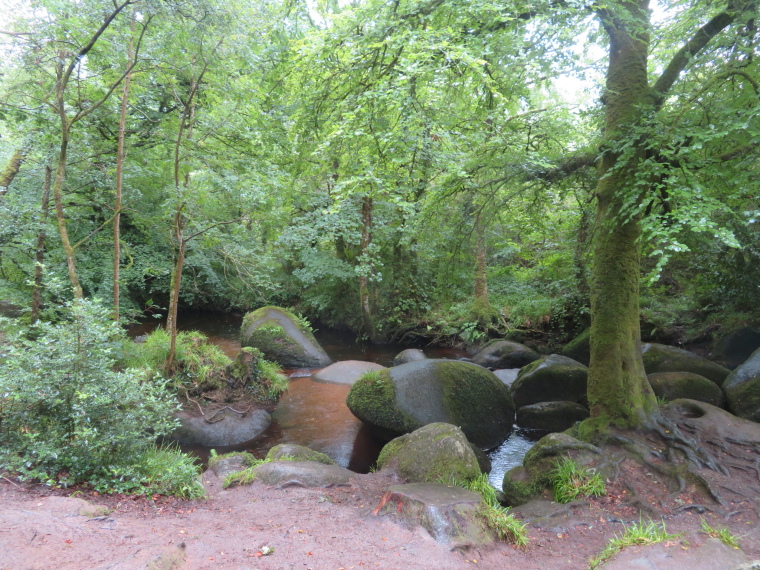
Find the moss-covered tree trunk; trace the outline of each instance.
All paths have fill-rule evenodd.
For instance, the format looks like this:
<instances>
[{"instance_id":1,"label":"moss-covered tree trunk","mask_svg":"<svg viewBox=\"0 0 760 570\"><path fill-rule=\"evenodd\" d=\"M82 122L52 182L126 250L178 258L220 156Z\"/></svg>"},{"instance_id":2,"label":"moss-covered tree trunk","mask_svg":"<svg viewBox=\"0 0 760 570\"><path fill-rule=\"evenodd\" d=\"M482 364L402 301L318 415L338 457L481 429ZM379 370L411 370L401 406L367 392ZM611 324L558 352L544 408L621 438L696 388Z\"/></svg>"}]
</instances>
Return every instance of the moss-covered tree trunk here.
<instances>
[{"instance_id":1,"label":"moss-covered tree trunk","mask_svg":"<svg viewBox=\"0 0 760 570\"><path fill-rule=\"evenodd\" d=\"M382 342L383 338L378 331L374 321L371 300L369 281L369 268L362 268L359 278L359 296L363 328L368 337L371 342L376 343ZM362 232L360 244L360 258L370 255L369 250L372 240L373 210L374 206L372 197L368 195L363 197L361 210L362 220Z\"/></svg>"},{"instance_id":2,"label":"moss-covered tree trunk","mask_svg":"<svg viewBox=\"0 0 760 570\"><path fill-rule=\"evenodd\" d=\"M646 377L641 356L639 312L639 255L641 228L638 207L648 190L642 167L646 138L643 117L659 110L672 86L693 59L708 43L736 20L737 15L754 10L752 3L738 4L728 0L723 12L718 13L692 34L675 53L653 85L649 86L647 63L650 25L648 0L614 1L597 10L597 15L610 40L609 58L604 99L606 115L597 189L597 211L591 286L591 357L588 384L588 396L592 416L597 426L613 422L622 427L632 428L651 425L658 412L656 400Z\"/></svg>"},{"instance_id":3,"label":"moss-covered tree trunk","mask_svg":"<svg viewBox=\"0 0 760 570\"><path fill-rule=\"evenodd\" d=\"M17 149L13 154L6 167L0 174L0 197L5 193L6 189L11 183L20 170L25 154L24 149Z\"/></svg>"},{"instance_id":4,"label":"moss-covered tree trunk","mask_svg":"<svg viewBox=\"0 0 760 570\"><path fill-rule=\"evenodd\" d=\"M35 250L35 260L34 283L32 293L32 298L30 318L31 323L35 323L38 319L41 305L41 294L43 282L43 266L45 254L45 240L46 236L45 225L48 221L49 209L49 199L52 176L52 170L50 166L46 165L45 170L43 191L41 205L41 216L40 220L41 226L38 232L37 242Z\"/></svg>"},{"instance_id":5,"label":"moss-covered tree trunk","mask_svg":"<svg viewBox=\"0 0 760 570\"><path fill-rule=\"evenodd\" d=\"M633 216L624 221L623 211L625 200L640 200L642 189L635 187L635 170L641 156L636 152L622 156L619 150L624 140L630 140L630 128L639 123L642 113L653 104L647 78L647 58L649 43L649 23L648 0L634 2L614 3L597 13L610 39L610 53L605 95L606 112L602 159L599 168L599 182L597 188L597 227L594 239L594 254L591 285L591 356L588 386L588 395L592 416L605 423L611 421L622 427L635 427L646 422L657 409L656 400L646 377L641 356L639 313L639 238L641 233L639 217Z\"/></svg>"}]
</instances>

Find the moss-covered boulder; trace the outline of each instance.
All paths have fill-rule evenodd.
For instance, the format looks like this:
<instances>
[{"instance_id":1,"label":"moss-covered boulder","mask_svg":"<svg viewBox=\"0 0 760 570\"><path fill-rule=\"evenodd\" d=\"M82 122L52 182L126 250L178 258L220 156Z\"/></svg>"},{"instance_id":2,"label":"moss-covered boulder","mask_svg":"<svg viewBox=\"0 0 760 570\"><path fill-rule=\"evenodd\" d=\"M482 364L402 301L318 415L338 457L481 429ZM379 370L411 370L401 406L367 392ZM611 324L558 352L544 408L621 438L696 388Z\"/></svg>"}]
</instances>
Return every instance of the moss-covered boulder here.
<instances>
[{"instance_id":1,"label":"moss-covered boulder","mask_svg":"<svg viewBox=\"0 0 760 570\"><path fill-rule=\"evenodd\" d=\"M277 307L264 307L245 315L241 329L241 346L246 347L250 346L260 349L265 358L286 367L297 367L310 368L323 367L330 364L331 360L315 339L309 328L302 323L295 315L285 309Z\"/></svg>"},{"instance_id":2,"label":"moss-covered boulder","mask_svg":"<svg viewBox=\"0 0 760 570\"><path fill-rule=\"evenodd\" d=\"M474 363L490 369L520 368L540 358L539 354L530 348L520 343L503 340L494 340L485 345L473 358Z\"/></svg>"},{"instance_id":3,"label":"moss-covered boulder","mask_svg":"<svg viewBox=\"0 0 760 570\"><path fill-rule=\"evenodd\" d=\"M563 356L565 356L588 366L590 361L590 328L585 330L576 337L565 346L560 353Z\"/></svg>"},{"instance_id":4,"label":"moss-covered boulder","mask_svg":"<svg viewBox=\"0 0 760 570\"><path fill-rule=\"evenodd\" d=\"M728 376L722 387L726 397L729 409L737 416L744 419L760 422L760 348L752 354L750 358Z\"/></svg>"},{"instance_id":5,"label":"moss-covered boulder","mask_svg":"<svg viewBox=\"0 0 760 570\"><path fill-rule=\"evenodd\" d=\"M457 480L470 480L479 476L481 472L477 458L462 431L456 426L445 423L433 423L391 441L382 449L377 461L379 469L391 470L407 481L412 482L437 481L449 482L453 478Z\"/></svg>"},{"instance_id":6,"label":"moss-covered boulder","mask_svg":"<svg viewBox=\"0 0 760 570\"><path fill-rule=\"evenodd\" d=\"M559 461L564 457L569 457L581 466L595 469L605 478L612 475L613 467L599 448L591 444L583 442L565 433L551 433L540 440L527 452L522 465L507 471L504 477L502 487L507 501L510 506L520 505L539 495L551 486L551 473Z\"/></svg>"},{"instance_id":7,"label":"moss-covered boulder","mask_svg":"<svg viewBox=\"0 0 760 570\"><path fill-rule=\"evenodd\" d=\"M516 415L516 424L524 428L544 430L550 432L561 432L573 426L577 422L583 421L589 417L589 410L582 405L575 402L563 401L551 401L549 402L541 402L518 408Z\"/></svg>"},{"instance_id":8,"label":"moss-covered boulder","mask_svg":"<svg viewBox=\"0 0 760 570\"><path fill-rule=\"evenodd\" d=\"M325 454L311 449L305 446L287 443L277 445L271 448L266 455L266 460L277 461L285 460L304 461L311 461L321 463L327 465L336 465L335 461Z\"/></svg>"},{"instance_id":9,"label":"moss-covered boulder","mask_svg":"<svg viewBox=\"0 0 760 570\"><path fill-rule=\"evenodd\" d=\"M418 349L405 349L395 356L393 360L393 366L397 366L411 362L423 360L427 358L422 350Z\"/></svg>"},{"instance_id":10,"label":"moss-covered boulder","mask_svg":"<svg viewBox=\"0 0 760 570\"><path fill-rule=\"evenodd\" d=\"M700 375L688 372L664 372L649 374L647 377L656 396L661 399L668 401L685 398L702 401L722 408L724 398L721 388L715 383Z\"/></svg>"},{"instance_id":11,"label":"moss-covered boulder","mask_svg":"<svg viewBox=\"0 0 760 570\"><path fill-rule=\"evenodd\" d=\"M716 363L685 350L667 345L652 343L642 345L642 356L646 374L665 372L689 372L703 376L720 386L730 373L728 369Z\"/></svg>"},{"instance_id":12,"label":"moss-covered boulder","mask_svg":"<svg viewBox=\"0 0 760 570\"><path fill-rule=\"evenodd\" d=\"M353 414L362 421L379 437L388 440L413 431L429 423L444 422L459 426L470 441L484 449L491 449L504 441L512 429L515 408L509 391L492 372L471 363L447 360L427 359L367 374L353 385L347 397L346 403Z\"/></svg>"},{"instance_id":13,"label":"moss-covered boulder","mask_svg":"<svg viewBox=\"0 0 760 570\"><path fill-rule=\"evenodd\" d=\"M580 363L564 356L553 354L542 358L522 368L511 388L512 395L517 408L547 401L566 401L580 403L585 402L588 373L588 368Z\"/></svg>"},{"instance_id":14,"label":"moss-covered boulder","mask_svg":"<svg viewBox=\"0 0 760 570\"><path fill-rule=\"evenodd\" d=\"M323 383L350 385L354 384L358 379L368 372L373 371L381 370L385 368L384 366L371 362L352 360L347 360L334 363L312 374L312 380Z\"/></svg>"}]
</instances>

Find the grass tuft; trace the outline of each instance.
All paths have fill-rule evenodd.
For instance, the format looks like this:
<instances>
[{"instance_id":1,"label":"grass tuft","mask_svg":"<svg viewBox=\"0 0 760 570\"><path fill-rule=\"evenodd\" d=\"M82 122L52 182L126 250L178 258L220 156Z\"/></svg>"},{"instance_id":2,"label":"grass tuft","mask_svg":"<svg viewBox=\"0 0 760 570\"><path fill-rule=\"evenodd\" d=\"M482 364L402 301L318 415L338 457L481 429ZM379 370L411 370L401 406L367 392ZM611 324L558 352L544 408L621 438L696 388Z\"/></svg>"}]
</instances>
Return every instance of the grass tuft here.
<instances>
[{"instance_id":1,"label":"grass tuft","mask_svg":"<svg viewBox=\"0 0 760 570\"><path fill-rule=\"evenodd\" d=\"M626 528L625 531L621 536L616 535L610 540L604 550L599 554L591 558L589 562L589 570L593 570L626 547L631 546L652 544L677 539L679 535L671 534L667 532L664 522L656 523L650 520L648 524L641 521Z\"/></svg>"},{"instance_id":2,"label":"grass tuft","mask_svg":"<svg viewBox=\"0 0 760 570\"><path fill-rule=\"evenodd\" d=\"M703 518L701 520L701 531L713 538L717 538L727 546L739 549L738 538L725 528L721 529L717 529L713 527Z\"/></svg>"},{"instance_id":3,"label":"grass tuft","mask_svg":"<svg viewBox=\"0 0 760 570\"><path fill-rule=\"evenodd\" d=\"M579 497L601 496L606 494L606 488L602 477L591 469L579 466L577 462L566 457L554 463L556 464L550 475L550 479L554 490L555 501L559 503L568 503Z\"/></svg>"},{"instance_id":4,"label":"grass tuft","mask_svg":"<svg viewBox=\"0 0 760 570\"><path fill-rule=\"evenodd\" d=\"M528 538L525 529L526 525L518 520L510 513L510 509L502 506L498 501L495 488L490 485L487 473L483 473L476 478L468 480L460 480L452 477L447 481L441 480L442 483L458 486L474 492L480 494L485 504L481 511L486 523L496 534L499 539L512 543L522 548L528 544Z\"/></svg>"}]
</instances>

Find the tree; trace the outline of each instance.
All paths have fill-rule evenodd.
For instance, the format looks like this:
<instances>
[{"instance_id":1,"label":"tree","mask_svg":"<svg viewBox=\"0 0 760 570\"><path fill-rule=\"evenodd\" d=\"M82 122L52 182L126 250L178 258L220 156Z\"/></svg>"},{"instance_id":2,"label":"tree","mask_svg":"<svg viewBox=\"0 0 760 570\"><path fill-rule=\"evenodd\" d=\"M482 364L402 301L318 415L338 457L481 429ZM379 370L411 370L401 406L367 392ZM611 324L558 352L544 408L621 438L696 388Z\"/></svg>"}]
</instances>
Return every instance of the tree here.
<instances>
[{"instance_id":1,"label":"tree","mask_svg":"<svg viewBox=\"0 0 760 570\"><path fill-rule=\"evenodd\" d=\"M645 212L642 207L653 194L653 171L645 163L652 153L650 138L655 115L662 110L674 85L710 42L734 23L741 24L754 15L755 5L748 3L728 2L706 22L692 28L692 35L677 49L654 82L650 83L651 17L648 0L614 2L596 10L596 14L609 39L609 56L604 97L605 115L604 133L599 164L599 181L596 188L597 208L591 290L591 359L588 394L592 415L602 424L612 422L621 427L655 427L659 415L657 403L646 377L641 357L641 337L639 319L640 241L641 225Z\"/></svg>"}]
</instances>

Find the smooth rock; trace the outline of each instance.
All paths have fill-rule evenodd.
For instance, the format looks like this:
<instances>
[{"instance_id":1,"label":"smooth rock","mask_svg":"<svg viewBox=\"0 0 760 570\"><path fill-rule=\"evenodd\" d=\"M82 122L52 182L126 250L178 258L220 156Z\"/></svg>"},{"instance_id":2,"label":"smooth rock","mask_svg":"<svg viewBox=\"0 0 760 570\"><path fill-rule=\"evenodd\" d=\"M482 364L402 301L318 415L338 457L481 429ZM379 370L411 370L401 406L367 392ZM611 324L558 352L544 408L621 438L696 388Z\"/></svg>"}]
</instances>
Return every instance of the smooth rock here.
<instances>
[{"instance_id":1,"label":"smooth rock","mask_svg":"<svg viewBox=\"0 0 760 570\"><path fill-rule=\"evenodd\" d=\"M209 469L219 478L224 480L227 475L244 470L251 466L256 457L247 452L239 452L241 453L229 454L218 457L212 457L209 461Z\"/></svg>"},{"instance_id":2,"label":"smooth rock","mask_svg":"<svg viewBox=\"0 0 760 570\"><path fill-rule=\"evenodd\" d=\"M563 401L551 401L549 402L541 402L518 408L516 415L516 424L522 428L539 429L551 432L561 432L584 420L590 416L589 409L575 402Z\"/></svg>"},{"instance_id":3,"label":"smooth rock","mask_svg":"<svg viewBox=\"0 0 760 570\"><path fill-rule=\"evenodd\" d=\"M730 373L728 369L716 363L701 357L691 352L672 346L655 343L647 343L642 346L642 356L646 374L662 372L691 372L705 377L720 386Z\"/></svg>"},{"instance_id":4,"label":"smooth rock","mask_svg":"<svg viewBox=\"0 0 760 570\"><path fill-rule=\"evenodd\" d=\"M386 368L376 363L354 360L347 360L334 363L316 372L311 376L312 380L323 383L352 385L367 372L381 370Z\"/></svg>"},{"instance_id":5,"label":"smooth rock","mask_svg":"<svg viewBox=\"0 0 760 570\"><path fill-rule=\"evenodd\" d=\"M392 486L381 499L373 514L378 515L389 515L408 526L422 526L437 541L453 548L489 544L493 542L493 537L479 513L482 503L480 495L459 487L435 483L413 483L409 484Z\"/></svg>"},{"instance_id":6,"label":"smooth rock","mask_svg":"<svg viewBox=\"0 0 760 570\"><path fill-rule=\"evenodd\" d=\"M254 469L255 479L266 485L281 488L295 485L305 487L319 487L323 488L348 485L352 472L337 465L328 465L311 461L275 461L260 465Z\"/></svg>"},{"instance_id":7,"label":"smooth rock","mask_svg":"<svg viewBox=\"0 0 760 570\"><path fill-rule=\"evenodd\" d=\"M310 330L301 323L296 316L285 309L277 307L264 307L245 315L241 328L241 346L245 347L250 346L257 348L262 351L266 359L279 363L283 366L292 368L309 367L317 368L329 365L332 361L316 340Z\"/></svg>"},{"instance_id":8,"label":"smooth rock","mask_svg":"<svg viewBox=\"0 0 760 570\"><path fill-rule=\"evenodd\" d=\"M491 369L520 368L540 358L540 355L535 351L520 343L503 340L497 340L486 344L484 348L473 357L473 363Z\"/></svg>"},{"instance_id":9,"label":"smooth rock","mask_svg":"<svg viewBox=\"0 0 760 570\"><path fill-rule=\"evenodd\" d=\"M723 392L717 384L701 375L689 372L661 372L647 375L650 384L656 396L667 401L686 398L703 401L721 408L724 400Z\"/></svg>"},{"instance_id":10,"label":"smooth rock","mask_svg":"<svg viewBox=\"0 0 760 570\"><path fill-rule=\"evenodd\" d=\"M186 412L177 413L181 426L165 438L183 445L200 445L208 447L237 445L248 441L256 437L266 429L271 422L271 417L265 410L254 410L242 415L229 411L220 412L214 419L222 418L217 421L209 422L204 418L192 416Z\"/></svg>"},{"instance_id":11,"label":"smooth rock","mask_svg":"<svg viewBox=\"0 0 760 570\"><path fill-rule=\"evenodd\" d=\"M516 380L511 387L511 392L517 408L541 402L554 401L585 402L587 389L588 368L580 363L564 356L553 354L541 358L521 369Z\"/></svg>"},{"instance_id":12,"label":"smooth rock","mask_svg":"<svg viewBox=\"0 0 760 570\"><path fill-rule=\"evenodd\" d=\"M377 461L378 468L391 470L407 481L418 482L442 480L447 483L451 478L458 480L475 479L481 472L479 461L462 431L454 425L443 423L432 423L410 433L390 441L382 450Z\"/></svg>"},{"instance_id":13,"label":"smooth rock","mask_svg":"<svg viewBox=\"0 0 760 570\"><path fill-rule=\"evenodd\" d=\"M730 410L739 417L760 423L760 348L752 354L750 358L728 376L722 386Z\"/></svg>"},{"instance_id":14,"label":"smooth rock","mask_svg":"<svg viewBox=\"0 0 760 570\"><path fill-rule=\"evenodd\" d=\"M305 446L294 444L287 443L277 445L271 448L266 455L266 459L277 461L282 460L311 461L329 465L336 465L335 461L325 454L311 449Z\"/></svg>"},{"instance_id":15,"label":"smooth rock","mask_svg":"<svg viewBox=\"0 0 760 570\"><path fill-rule=\"evenodd\" d=\"M740 550L723 544L719 539L694 536L685 541L691 545L686 549L682 548L681 540L672 541L667 543L658 543L642 546L631 546L624 549L611 559L597 568L607 570L685 570L689 569L710 570L732 570L748 562L749 558Z\"/></svg>"},{"instance_id":16,"label":"smooth rock","mask_svg":"<svg viewBox=\"0 0 760 570\"><path fill-rule=\"evenodd\" d=\"M405 349L395 356L393 360L393 366L397 366L411 362L423 360L427 358L421 349Z\"/></svg>"},{"instance_id":17,"label":"smooth rock","mask_svg":"<svg viewBox=\"0 0 760 570\"><path fill-rule=\"evenodd\" d=\"M370 377L365 376L352 386L346 401L351 412L368 426L373 433L386 440L411 432L429 423L442 422L459 426L469 440L484 449L491 449L504 441L512 429L514 418L514 405L509 391L490 371L474 364L449 360L426 359L383 370Z\"/></svg>"}]
</instances>

